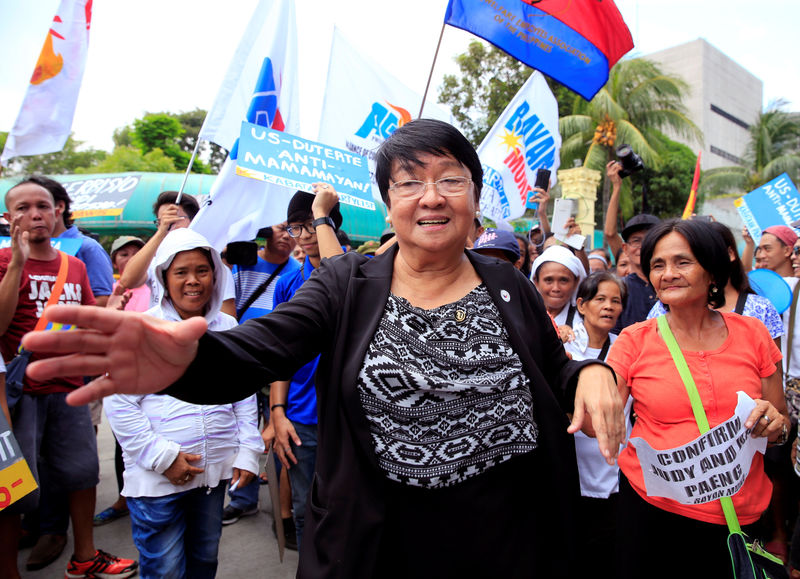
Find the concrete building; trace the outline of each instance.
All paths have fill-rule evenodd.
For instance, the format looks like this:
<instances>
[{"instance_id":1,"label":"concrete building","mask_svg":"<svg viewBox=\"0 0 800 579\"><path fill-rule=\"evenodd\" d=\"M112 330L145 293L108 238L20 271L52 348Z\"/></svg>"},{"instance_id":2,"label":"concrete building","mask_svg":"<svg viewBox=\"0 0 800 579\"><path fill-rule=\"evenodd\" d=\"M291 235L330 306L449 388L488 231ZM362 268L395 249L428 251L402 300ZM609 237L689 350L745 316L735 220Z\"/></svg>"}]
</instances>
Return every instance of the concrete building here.
<instances>
[{"instance_id":1,"label":"concrete building","mask_svg":"<svg viewBox=\"0 0 800 579\"><path fill-rule=\"evenodd\" d=\"M680 76L690 86L690 93L684 101L691 119L700 129L704 135L701 163L703 169L741 164L749 138L748 128L762 110L763 88L762 81L703 39L699 39L644 56L661 64L664 71ZM700 143L672 136L677 140L686 144L695 151L702 149Z\"/></svg>"}]
</instances>

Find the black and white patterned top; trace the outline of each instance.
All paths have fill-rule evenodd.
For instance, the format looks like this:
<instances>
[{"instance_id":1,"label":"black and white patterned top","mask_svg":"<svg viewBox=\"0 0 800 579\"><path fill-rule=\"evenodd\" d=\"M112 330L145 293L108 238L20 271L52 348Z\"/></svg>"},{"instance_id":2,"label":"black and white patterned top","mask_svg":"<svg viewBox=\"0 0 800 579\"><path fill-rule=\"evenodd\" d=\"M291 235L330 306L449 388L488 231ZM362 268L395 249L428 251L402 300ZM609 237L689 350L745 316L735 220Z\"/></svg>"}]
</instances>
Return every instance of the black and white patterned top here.
<instances>
[{"instance_id":1,"label":"black and white patterned top","mask_svg":"<svg viewBox=\"0 0 800 579\"><path fill-rule=\"evenodd\" d=\"M518 356L512 348L500 314L484 286L480 285L456 302L429 310L413 307L406 299L390 295L379 326L367 352L358 381L360 398L367 417L379 464L389 479L408 485L429 488L450 486L474 476L517 455L536 449L538 432L532 414L532 399L528 380Z\"/></svg>"}]
</instances>

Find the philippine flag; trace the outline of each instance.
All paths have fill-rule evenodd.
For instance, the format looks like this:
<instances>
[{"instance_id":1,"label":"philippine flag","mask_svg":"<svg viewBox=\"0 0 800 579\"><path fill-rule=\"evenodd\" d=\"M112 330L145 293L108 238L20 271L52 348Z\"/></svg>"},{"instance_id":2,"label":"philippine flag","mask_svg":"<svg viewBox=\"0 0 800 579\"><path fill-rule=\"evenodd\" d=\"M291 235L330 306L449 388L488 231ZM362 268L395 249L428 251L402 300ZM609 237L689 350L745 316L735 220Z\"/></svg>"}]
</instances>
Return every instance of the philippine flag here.
<instances>
[{"instance_id":1,"label":"philippine flag","mask_svg":"<svg viewBox=\"0 0 800 579\"><path fill-rule=\"evenodd\" d=\"M216 249L222 250L228 242L253 239L260 228L285 221L287 205L295 190L236 175L238 137L243 121L299 135L296 19L294 2L290 0L261 0L239 45L211 110L205 120L198 138L211 141L229 150L229 155L212 187L209 197L190 226L207 238Z\"/></svg>"}]
</instances>

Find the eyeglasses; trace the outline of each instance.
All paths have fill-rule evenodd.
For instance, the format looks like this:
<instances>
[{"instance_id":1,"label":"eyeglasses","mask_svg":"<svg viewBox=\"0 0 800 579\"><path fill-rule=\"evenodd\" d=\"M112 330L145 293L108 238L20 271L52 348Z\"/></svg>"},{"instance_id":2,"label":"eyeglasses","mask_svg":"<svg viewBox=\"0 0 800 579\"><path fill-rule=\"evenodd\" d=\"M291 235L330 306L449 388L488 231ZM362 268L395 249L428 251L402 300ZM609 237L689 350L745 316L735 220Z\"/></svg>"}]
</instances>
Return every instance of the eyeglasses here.
<instances>
[{"instance_id":1,"label":"eyeglasses","mask_svg":"<svg viewBox=\"0 0 800 579\"><path fill-rule=\"evenodd\" d=\"M445 197L457 197L463 195L467 192L472 181L470 177L457 176L452 177L446 177L433 182L425 182L418 180L407 180L394 183L388 189L394 192L395 196L402 199L415 199L421 197L424 193L428 185L433 185L437 193Z\"/></svg>"},{"instance_id":2,"label":"eyeglasses","mask_svg":"<svg viewBox=\"0 0 800 579\"><path fill-rule=\"evenodd\" d=\"M631 239L626 243L632 248L636 248L641 246L644 238L636 238L635 239Z\"/></svg>"},{"instance_id":3,"label":"eyeglasses","mask_svg":"<svg viewBox=\"0 0 800 579\"><path fill-rule=\"evenodd\" d=\"M315 234L315 229L310 221L300 225L290 225L286 227L287 231L292 238L299 238L302 234L303 230L310 234Z\"/></svg>"},{"instance_id":4,"label":"eyeglasses","mask_svg":"<svg viewBox=\"0 0 800 579\"><path fill-rule=\"evenodd\" d=\"M795 246L792 251L794 256L800 256L800 246Z\"/></svg>"},{"instance_id":5,"label":"eyeglasses","mask_svg":"<svg viewBox=\"0 0 800 579\"><path fill-rule=\"evenodd\" d=\"M156 226L159 226L161 221L160 219L154 219L153 222ZM183 220L188 219L188 217L184 216L177 216L178 219Z\"/></svg>"}]
</instances>

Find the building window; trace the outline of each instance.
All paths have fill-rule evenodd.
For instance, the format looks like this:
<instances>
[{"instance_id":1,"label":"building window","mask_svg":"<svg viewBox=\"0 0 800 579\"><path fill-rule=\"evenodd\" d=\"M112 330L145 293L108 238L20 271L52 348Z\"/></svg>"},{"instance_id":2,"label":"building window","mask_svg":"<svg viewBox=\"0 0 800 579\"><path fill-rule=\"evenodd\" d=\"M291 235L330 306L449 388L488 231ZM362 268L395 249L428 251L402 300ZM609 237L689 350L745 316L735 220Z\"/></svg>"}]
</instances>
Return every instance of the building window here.
<instances>
[{"instance_id":1,"label":"building window","mask_svg":"<svg viewBox=\"0 0 800 579\"><path fill-rule=\"evenodd\" d=\"M747 130L749 130L750 126L749 124L735 116L721 109L715 105L711 103L710 107L712 111Z\"/></svg>"},{"instance_id":2,"label":"building window","mask_svg":"<svg viewBox=\"0 0 800 579\"><path fill-rule=\"evenodd\" d=\"M711 145L710 147L710 151L715 154L727 160L739 165L744 165L744 160L728 152Z\"/></svg>"}]
</instances>

